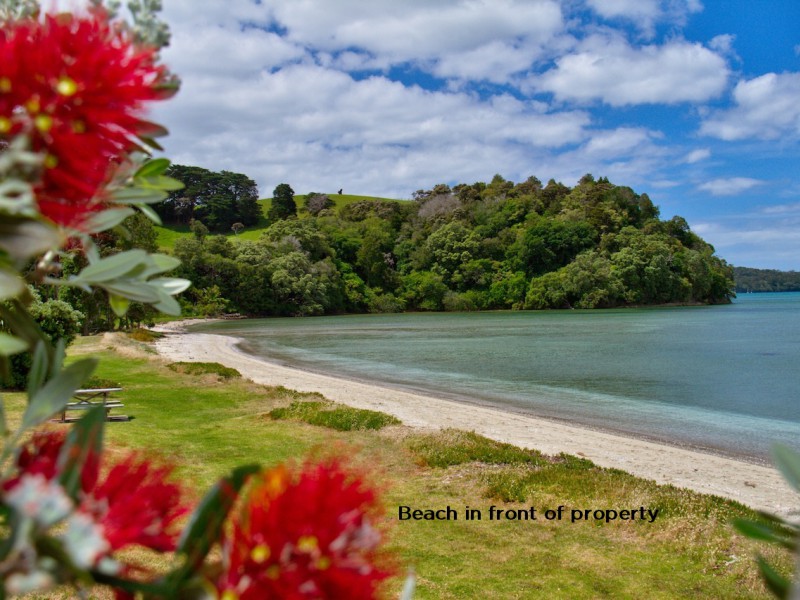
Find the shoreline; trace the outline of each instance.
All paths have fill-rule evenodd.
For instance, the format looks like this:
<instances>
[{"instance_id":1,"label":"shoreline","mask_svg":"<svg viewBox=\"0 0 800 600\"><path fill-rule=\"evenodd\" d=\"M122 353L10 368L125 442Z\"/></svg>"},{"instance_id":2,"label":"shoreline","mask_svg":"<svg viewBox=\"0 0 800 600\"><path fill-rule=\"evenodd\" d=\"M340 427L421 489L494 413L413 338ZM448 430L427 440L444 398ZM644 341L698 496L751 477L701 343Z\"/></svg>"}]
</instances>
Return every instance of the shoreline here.
<instances>
[{"instance_id":1,"label":"shoreline","mask_svg":"<svg viewBox=\"0 0 800 600\"><path fill-rule=\"evenodd\" d=\"M239 339L229 336L185 332L188 324L212 321L198 319L169 322L152 329L168 335L156 341L156 349L161 357L173 361L218 362L238 370L245 377L263 385L281 386L303 392L318 392L330 400L358 408L376 410L397 416L406 426L428 429L454 428L472 431L495 440L538 450L546 454L555 455L563 452L592 460L597 466L621 469L639 477L732 499L754 508L784 515L799 514L797 497L775 468L725 456L600 430L501 409L478 401L453 399L298 369L248 355L238 348Z\"/></svg>"},{"instance_id":2,"label":"shoreline","mask_svg":"<svg viewBox=\"0 0 800 600\"><path fill-rule=\"evenodd\" d=\"M242 348L246 340L220 334L209 334L231 338L234 349L241 354L267 364L302 372L313 376L332 377L336 379L362 384L385 390L408 393L412 395L449 401L465 405L488 409L502 413L515 415L556 424L566 425L577 429L600 433L693 451L697 453L722 457L744 463L770 467L773 465L768 458L730 451L712 446L701 446L678 440L672 440L642 433L631 432L624 429L581 422L574 422L564 416L536 414L529 409L512 405L503 405L492 400L479 397L472 397L437 389L432 390L410 384L374 380L349 374L334 374L281 360L262 357L258 357Z\"/></svg>"}]
</instances>

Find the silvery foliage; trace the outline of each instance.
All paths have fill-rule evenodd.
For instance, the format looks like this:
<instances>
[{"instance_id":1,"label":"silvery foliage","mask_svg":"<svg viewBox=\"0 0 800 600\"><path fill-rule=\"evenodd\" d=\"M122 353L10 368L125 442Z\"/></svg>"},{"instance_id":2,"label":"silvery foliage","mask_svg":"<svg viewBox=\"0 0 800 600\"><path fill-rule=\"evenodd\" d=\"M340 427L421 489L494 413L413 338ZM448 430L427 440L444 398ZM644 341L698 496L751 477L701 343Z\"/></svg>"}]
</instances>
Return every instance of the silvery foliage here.
<instances>
[{"instance_id":1,"label":"silvery foliage","mask_svg":"<svg viewBox=\"0 0 800 600\"><path fill-rule=\"evenodd\" d=\"M127 6L132 16L133 25L132 30L137 41L156 48L162 48L168 46L170 39L170 34L168 25L157 17L157 13L162 10L162 4L160 0L130 0ZM0 23L34 17L40 13L40 6L38 0L0 0ZM121 5L121 0L90 0L92 5L105 8L112 18L118 16Z\"/></svg>"},{"instance_id":2,"label":"silvery foliage","mask_svg":"<svg viewBox=\"0 0 800 600\"><path fill-rule=\"evenodd\" d=\"M18 176L38 170L41 166L42 156L29 150L27 136L18 136L9 143L0 143L0 211L9 214L19 216L35 216L37 212L33 191L33 187L28 181Z\"/></svg>"},{"instance_id":3,"label":"silvery foliage","mask_svg":"<svg viewBox=\"0 0 800 600\"><path fill-rule=\"evenodd\" d=\"M4 22L13 21L18 19L29 18L38 14L40 8L37 0L0 0L0 23Z\"/></svg>"},{"instance_id":4,"label":"silvery foliage","mask_svg":"<svg viewBox=\"0 0 800 600\"><path fill-rule=\"evenodd\" d=\"M134 24L133 29L135 35L138 40L143 43L158 48L162 48L168 46L170 39L170 34L168 26L165 22L159 20L156 14L163 8L160 0L131 0L127 5L132 15Z\"/></svg>"},{"instance_id":5,"label":"silvery foliage","mask_svg":"<svg viewBox=\"0 0 800 600\"><path fill-rule=\"evenodd\" d=\"M157 13L162 10L162 4L160 0L130 0L127 5L132 17L133 24L132 29L135 39L139 42L152 47L159 48L165 47L169 44L170 36L168 25L157 17ZM90 0L94 6L103 6L112 17L117 17L121 4L121 0Z\"/></svg>"}]
</instances>

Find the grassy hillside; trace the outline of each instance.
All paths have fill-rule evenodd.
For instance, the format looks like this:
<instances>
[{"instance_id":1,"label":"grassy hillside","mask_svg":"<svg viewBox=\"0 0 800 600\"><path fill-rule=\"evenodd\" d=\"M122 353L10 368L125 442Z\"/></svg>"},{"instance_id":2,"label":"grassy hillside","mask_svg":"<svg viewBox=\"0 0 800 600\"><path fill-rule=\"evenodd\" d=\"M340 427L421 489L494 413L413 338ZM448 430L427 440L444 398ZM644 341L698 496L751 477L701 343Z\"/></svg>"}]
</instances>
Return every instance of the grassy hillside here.
<instances>
[{"instance_id":1,"label":"grassy hillside","mask_svg":"<svg viewBox=\"0 0 800 600\"><path fill-rule=\"evenodd\" d=\"M400 575L389 583L389 597L396 597L406 568L414 567L418 579L417 600L475 598L500 599L664 598L768 598L752 557L757 549L789 571L791 557L742 538L728 525L735 516L753 517L752 511L729 501L639 479L621 471L596 467L587 460L565 455L548 457L460 431L420 432L398 424L378 430L339 431L329 426L312 425L322 397L257 385L241 379L223 379L211 374L178 373L153 360L145 344L117 338L111 347L109 338L82 338L74 345L73 354L90 352L102 358L97 375L122 384L126 413L135 418L128 422L107 424L107 441L112 449L145 448L177 462L179 478L199 492L236 465L254 461L267 465L334 449L370 471L375 484L384 491L385 531L390 549L399 555ZM429 509L451 506L463 515L465 505L486 512L491 505L506 510L532 507L660 508L656 522L571 523L566 521L444 521L398 521L398 506ZM20 395L8 397L10 419L19 419L23 407ZM298 411L293 403L310 401L308 410Z\"/></svg>"},{"instance_id":2,"label":"grassy hillside","mask_svg":"<svg viewBox=\"0 0 800 600\"><path fill-rule=\"evenodd\" d=\"M158 247L163 250L169 250L173 248L176 240L192 235L187 225L170 225L156 227ZM236 235L232 232L224 232L226 236L234 240L256 240L268 225L266 217L271 206L271 197L257 201L261 207L263 217L256 226L248 228ZM368 196L344 194L340 195L335 193L328 196L336 203L333 210L337 211L343 206L360 201L401 201L394 199ZM295 197L298 208L298 215L301 219L309 214L302 210L306 195L299 195Z\"/></svg>"}]
</instances>

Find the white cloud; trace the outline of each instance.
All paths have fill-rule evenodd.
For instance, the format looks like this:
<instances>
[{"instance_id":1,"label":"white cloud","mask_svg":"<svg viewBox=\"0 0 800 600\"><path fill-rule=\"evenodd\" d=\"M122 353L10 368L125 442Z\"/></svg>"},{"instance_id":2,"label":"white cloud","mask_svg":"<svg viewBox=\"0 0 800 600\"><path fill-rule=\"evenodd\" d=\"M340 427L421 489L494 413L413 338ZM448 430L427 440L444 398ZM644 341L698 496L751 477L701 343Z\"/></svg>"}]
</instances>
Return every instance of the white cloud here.
<instances>
[{"instance_id":1,"label":"white cloud","mask_svg":"<svg viewBox=\"0 0 800 600\"><path fill-rule=\"evenodd\" d=\"M709 181L698 186L701 190L706 191L716 196L725 196L736 195L749 190L753 188L764 184L764 181L752 178L740 177L732 177L730 178L720 178Z\"/></svg>"},{"instance_id":2,"label":"white cloud","mask_svg":"<svg viewBox=\"0 0 800 600\"><path fill-rule=\"evenodd\" d=\"M621 19L633 22L644 34L651 35L657 22L667 22L674 25L683 25L690 14L700 12L703 8L701 3L697 0L587 0L588 6L604 19Z\"/></svg>"},{"instance_id":3,"label":"white cloud","mask_svg":"<svg viewBox=\"0 0 800 600\"><path fill-rule=\"evenodd\" d=\"M660 46L656 45L633 47L618 35L598 35L584 39L575 51L556 60L556 67L531 80L531 86L540 91L552 92L558 99L584 102L601 100L613 106L644 104L669 104L706 101L721 94L727 83L729 71L726 61L720 56L700 44L677 39Z\"/></svg>"},{"instance_id":4,"label":"white cloud","mask_svg":"<svg viewBox=\"0 0 800 600\"><path fill-rule=\"evenodd\" d=\"M644 21L653 22L661 13L661 9L659 0L587 0L588 5L596 12L604 18L624 18L639 22Z\"/></svg>"},{"instance_id":5,"label":"white cloud","mask_svg":"<svg viewBox=\"0 0 800 600\"><path fill-rule=\"evenodd\" d=\"M463 80L485 80L497 83L506 83L513 74L530 68L535 59L541 54L541 50L530 44L516 44L500 41L492 41L483 46L460 53L445 54L431 69L434 74L443 78L455 78Z\"/></svg>"},{"instance_id":6,"label":"white cloud","mask_svg":"<svg viewBox=\"0 0 800 600\"><path fill-rule=\"evenodd\" d=\"M786 215L793 214L800 215L800 202L796 202L794 203L768 206L763 208L761 212L768 215Z\"/></svg>"},{"instance_id":7,"label":"white cloud","mask_svg":"<svg viewBox=\"0 0 800 600\"><path fill-rule=\"evenodd\" d=\"M708 43L709 48L723 55L730 56L736 56L734 48L734 44L736 37L735 35L727 34L721 34L711 39Z\"/></svg>"},{"instance_id":8,"label":"white cloud","mask_svg":"<svg viewBox=\"0 0 800 600\"><path fill-rule=\"evenodd\" d=\"M205 26L189 31L181 27L174 33L171 45L163 53L164 60L175 73L189 72L193 75L211 75L225 78L255 76L264 69L271 69L303 58L307 54L303 48L288 42L276 34L257 29L240 30L216 26Z\"/></svg>"},{"instance_id":9,"label":"white cloud","mask_svg":"<svg viewBox=\"0 0 800 600\"><path fill-rule=\"evenodd\" d=\"M368 3L355 0L344 0L333 3L320 0L296 0L292 2L265 0L264 4L287 31L287 39L332 53L358 49L373 56L372 68L382 68L410 62L418 64L442 77L458 77L497 78L496 70L502 60L509 60L513 68L503 66L502 70L507 73L526 68L540 53L539 48L561 32L564 27L560 5L552 0L537 0L526 2L518 0L450 0L433 3L418 0L399 2L392 0L374 0ZM487 52L496 59L484 59L482 52Z\"/></svg>"},{"instance_id":10,"label":"white cloud","mask_svg":"<svg viewBox=\"0 0 800 600\"><path fill-rule=\"evenodd\" d=\"M776 139L785 135L796 136L800 135L800 73L769 73L756 78L738 82L733 91L734 107L713 113L701 126L701 133L728 141L751 138L766 139Z\"/></svg>"},{"instance_id":11,"label":"white cloud","mask_svg":"<svg viewBox=\"0 0 800 600\"><path fill-rule=\"evenodd\" d=\"M692 151L687 154L683 160L684 163L693 164L708 159L711 155L710 149L706 148L700 148Z\"/></svg>"},{"instance_id":12,"label":"white cloud","mask_svg":"<svg viewBox=\"0 0 800 600\"><path fill-rule=\"evenodd\" d=\"M642 128L632 128L624 127L612 131L600 132L595 133L587 143L585 147L586 154L591 155L620 157L639 150L655 136L654 133Z\"/></svg>"},{"instance_id":13,"label":"white cloud","mask_svg":"<svg viewBox=\"0 0 800 600\"><path fill-rule=\"evenodd\" d=\"M692 230L714 246L718 253L733 265L758 268L797 269L797 257L800 253L800 230L795 223L785 223L776 219L776 221L756 224L745 220L735 219L733 223L724 225L718 222L699 222L692 225Z\"/></svg>"},{"instance_id":14,"label":"white cloud","mask_svg":"<svg viewBox=\"0 0 800 600\"><path fill-rule=\"evenodd\" d=\"M163 144L175 161L248 173L258 181L263 195L287 177L297 191L337 189L343 185L369 194L406 196L426 182L433 184L447 177L469 181L496 173L532 173L531 159L553 149L584 142L590 117L582 111L547 112L542 105L504 96L484 100L467 93L431 92L376 76L357 81L345 73L302 62L251 77L239 78L235 67L228 78L189 74L179 95L157 112L160 120L170 125L173 133Z\"/></svg>"}]
</instances>

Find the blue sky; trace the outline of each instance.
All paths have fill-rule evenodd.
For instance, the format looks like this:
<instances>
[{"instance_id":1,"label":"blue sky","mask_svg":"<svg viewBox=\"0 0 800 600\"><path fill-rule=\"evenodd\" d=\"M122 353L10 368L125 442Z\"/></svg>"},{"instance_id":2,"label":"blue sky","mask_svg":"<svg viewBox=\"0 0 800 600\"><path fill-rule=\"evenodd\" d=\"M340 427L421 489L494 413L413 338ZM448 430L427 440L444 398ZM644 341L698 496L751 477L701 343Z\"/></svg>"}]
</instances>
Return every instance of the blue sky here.
<instances>
[{"instance_id":1,"label":"blue sky","mask_svg":"<svg viewBox=\"0 0 800 600\"><path fill-rule=\"evenodd\" d=\"M299 193L336 191L401 198L439 183L489 181L496 172L515 182L534 174L545 182L552 178L571 186L586 172L649 194L666 218L680 214L733 265L800 270L800 3L795 0L442 0L434 3L426 0L230 0L198 4L189 0L164 0L164 13L174 37L163 58L184 82L179 96L155 110L154 117L172 130L163 145L174 162L243 172L257 181L262 197L284 181Z\"/></svg>"}]
</instances>

